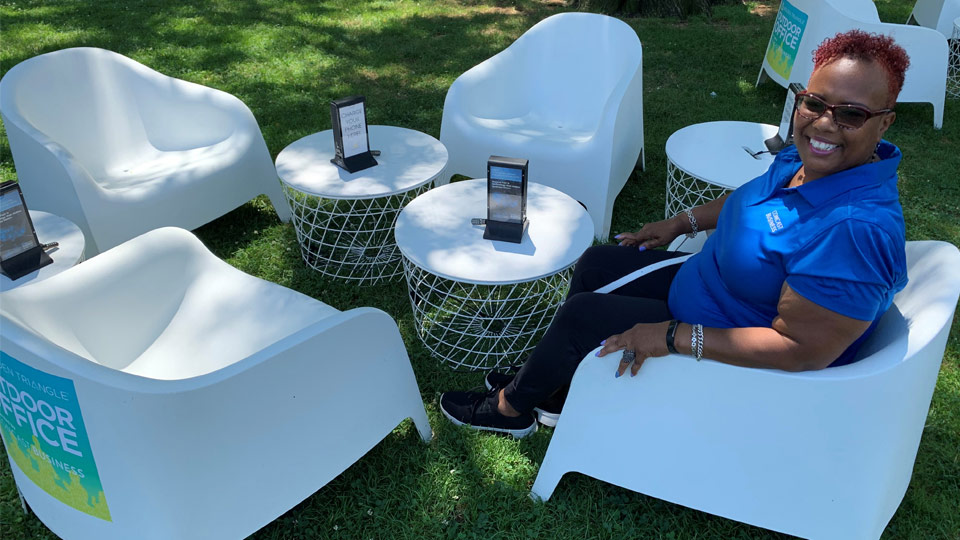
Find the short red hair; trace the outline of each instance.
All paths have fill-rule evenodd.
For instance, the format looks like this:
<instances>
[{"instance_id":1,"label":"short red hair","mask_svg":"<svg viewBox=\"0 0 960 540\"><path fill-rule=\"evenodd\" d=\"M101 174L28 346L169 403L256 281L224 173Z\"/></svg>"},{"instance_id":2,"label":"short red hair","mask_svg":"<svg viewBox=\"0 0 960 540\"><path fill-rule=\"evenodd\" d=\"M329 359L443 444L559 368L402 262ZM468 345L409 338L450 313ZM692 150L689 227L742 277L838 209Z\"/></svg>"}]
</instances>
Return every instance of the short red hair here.
<instances>
[{"instance_id":1,"label":"short red hair","mask_svg":"<svg viewBox=\"0 0 960 540\"><path fill-rule=\"evenodd\" d=\"M906 71L910 64L910 60L905 50L894 41L892 37L881 34L869 33L855 29L844 33L840 33L823 41L813 54L814 66L813 72L841 58L850 58L877 62L885 71L888 82L889 106L893 105L903 86Z\"/></svg>"}]
</instances>

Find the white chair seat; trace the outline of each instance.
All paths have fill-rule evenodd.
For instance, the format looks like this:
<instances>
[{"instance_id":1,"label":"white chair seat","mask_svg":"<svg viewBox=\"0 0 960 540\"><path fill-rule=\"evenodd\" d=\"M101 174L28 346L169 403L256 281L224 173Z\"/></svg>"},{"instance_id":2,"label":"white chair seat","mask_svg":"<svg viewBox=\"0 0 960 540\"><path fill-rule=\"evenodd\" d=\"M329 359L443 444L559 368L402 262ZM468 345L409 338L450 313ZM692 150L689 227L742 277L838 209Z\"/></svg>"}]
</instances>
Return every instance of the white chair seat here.
<instances>
[{"instance_id":1,"label":"white chair seat","mask_svg":"<svg viewBox=\"0 0 960 540\"><path fill-rule=\"evenodd\" d=\"M227 140L207 146L186 150L162 151L152 147L145 150L131 163L115 164L104 170L104 174L98 180L98 184L105 189L119 191L134 189L161 189L174 188L179 184L187 184L200 175L207 175L213 171L224 169L239 158L234 140ZM146 184L155 184L148 188Z\"/></svg>"},{"instance_id":2,"label":"white chair seat","mask_svg":"<svg viewBox=\"0 0 960 540\"><path fill-rule=\"evenodd\" d=\"M545 118L535 113L531 113L524 116L505 119L491 119L477 118L473 120L478 127L496 132L492 137L521 140L526 144L535 144L538 140L547 143L570 143L587 142L595 135L595 131L564 126Z\"/></svg>"}]
</instances>

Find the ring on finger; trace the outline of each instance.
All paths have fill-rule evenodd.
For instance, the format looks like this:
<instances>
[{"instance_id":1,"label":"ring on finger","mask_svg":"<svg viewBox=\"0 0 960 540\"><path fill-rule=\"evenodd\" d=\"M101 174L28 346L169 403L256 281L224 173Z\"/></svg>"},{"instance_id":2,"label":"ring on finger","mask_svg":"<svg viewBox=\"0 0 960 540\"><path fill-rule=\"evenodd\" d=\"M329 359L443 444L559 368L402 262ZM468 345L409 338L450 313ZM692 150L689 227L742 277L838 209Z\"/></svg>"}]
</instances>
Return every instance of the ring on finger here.
<instances>
[{"instance_id":1,"label":"ring on finger","mask_svg":"<svg viewBox=\"0 0 960 540\"><path fill-rule=\"evenodd\" d=\"M635 351L631 350L624 350L622 356L621 363L628 364L634 362L636 357Z\"/></svg>"}]
</instances>

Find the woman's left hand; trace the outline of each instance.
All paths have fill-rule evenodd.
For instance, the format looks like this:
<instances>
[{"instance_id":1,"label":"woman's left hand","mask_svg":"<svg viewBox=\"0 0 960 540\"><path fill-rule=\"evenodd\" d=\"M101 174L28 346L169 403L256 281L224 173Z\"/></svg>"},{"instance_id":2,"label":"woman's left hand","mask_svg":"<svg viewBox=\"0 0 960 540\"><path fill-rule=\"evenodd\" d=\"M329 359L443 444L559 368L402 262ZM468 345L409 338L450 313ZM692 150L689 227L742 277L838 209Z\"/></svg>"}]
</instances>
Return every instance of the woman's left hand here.
<instances>
[{"instance_id":1,"label":"woman's left hand","mask_svg":"<svg viewBox=\"0 0 960 540\"><path fill-rule=\"evenodd\" d=\"M624 374L629 365L631 372L631 376L635 376L646 359L650 357L664 356L668 354L665 337L670 322L666 321L661 323L638 323L625 332L611 336L603 342L603 348L595 355L601 357L619 350L632 351L636 354L633 363L621 361L618 366L616 376L618 377Z\"/></svg>"}]
</instances>

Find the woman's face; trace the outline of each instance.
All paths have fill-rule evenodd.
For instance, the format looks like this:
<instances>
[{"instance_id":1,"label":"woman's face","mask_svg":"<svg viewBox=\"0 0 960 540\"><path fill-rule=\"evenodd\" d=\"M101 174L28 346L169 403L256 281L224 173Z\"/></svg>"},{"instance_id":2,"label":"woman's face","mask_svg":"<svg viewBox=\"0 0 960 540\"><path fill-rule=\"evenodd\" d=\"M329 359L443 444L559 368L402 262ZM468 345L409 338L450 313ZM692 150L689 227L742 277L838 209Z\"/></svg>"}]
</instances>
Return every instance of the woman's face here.
<instances>
[{"instance_id":1,"label":"woman's face","mask_svg":"<svg viewBox=\"0 0 960 540\"><path fill-rule=\"evenodd\" d=\"M868 119L862 127L853 130L841 128L834 122L832 111L828 111L820 117L812 120L794 112L794 130L795 144L803 163L805 183L813 180L866 163L872 156L878 143L895 118L895 113L882 114ZM888 105L888 87L886 74L881 66L875 62L853 59L844 57L822 67L811 76L806 90L832 105L845 104L858 105L871 110L885 109Z\"/></svg>"}]
</instances>

